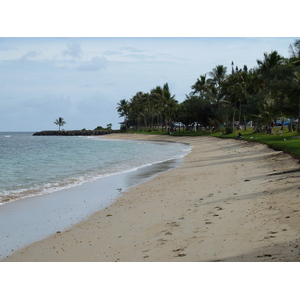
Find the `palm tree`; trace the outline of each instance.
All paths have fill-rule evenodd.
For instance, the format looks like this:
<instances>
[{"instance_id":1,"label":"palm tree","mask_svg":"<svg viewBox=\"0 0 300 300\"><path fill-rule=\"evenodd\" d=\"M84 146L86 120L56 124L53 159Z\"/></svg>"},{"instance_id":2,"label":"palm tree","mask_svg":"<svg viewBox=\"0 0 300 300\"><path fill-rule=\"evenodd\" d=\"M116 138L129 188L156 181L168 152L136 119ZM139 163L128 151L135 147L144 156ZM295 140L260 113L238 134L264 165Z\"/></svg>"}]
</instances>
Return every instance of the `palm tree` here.
<instances>
[{"instance_id":1,"label":"palm tree","mask_svg":"<svg viewBox=\"0 0 300 300\"><path fill-rule=\"evenodd\" d=\"M119 117L124 117L124 121L126 129L127 131L128 127L128 123L129 109L129 102L124 99L123 99L116 105L118 105L117 110L119 114Z\"/></svg>"},{"instance_id":2,"label":"palm tree","mask_svg":"<svg viewBox=\"0 0 300 300\"><path fill-rule=\"evenodd\" d=\"M150 94L151 96L152 105L152 109L153 113L155 112L157 119L160 118L160 122L156 122L161 124L162 129L162 131L164 126L167 126L170 131L170 127L172 127L172 121L175 116L178 106L178 102L179 101L175 100L175 95L171 95L168 83L165 83L162 88L161 86L156 86L156 88L151 90Z\"/></svg>"},{"instance_id":3,"label":"palm tree","mask_svg":"<svg viewBox=\"0 0 300 300\"><path fill-rule=\"evenodd\" d=\"M300 117L300 75L299 71L294 73L293 86L287 94L290 101L291 106L294 110L294 112L298 114L298 128L297 130L300 134L300 121L299 123Z\"/></svg>"},{"instance_id":4,"label":"palm tree","mask_svg":"<svg viewBox=\"0 0 300 300\"><path fill-rule=\"evenodd\" d=\"M207 85L206 74L204 75L200 75L200 80L198 77L196 83L190 87L195 91L193 92L194 94L199 93L206 92L207 90Z\"/></svg>"},{"instance_id":5,"label":"palm tree","mask_svg":"<svg viewBox=\"0 0 300 300\"><path fill-rule=\"evenodd\" d=\"M221 86L225 79L227 70L227 67L226 67L222 65L217 65L212 71L208 73L211 77L212 77L211 82L217 89L217 98L218 108L220 108L221 92Z\"/></svg>"},{"instance_id":6,"label":"palm tree","mask_svg":"<svg viewBox=\"0 0 300 300\"><path fill-rule=\"evenodd\" d=\"M264 60L257 60L257 63L260 69L264 76L267 73L269 73L271 69L283 63L284 58L283 57L279 55L277 51L272 51L270 54L266 53L264 53Z\"/></svg>"},{"instance_id":7,"label":"palm tree","mask_svg":"<svg viewBox=\"0 0 300 300\"><path fill-rule=\"evenodd\" d=\"M62 117L59 117L59 118L55 120L54 124L58 125L59 126L59 130L60 132L60 127L65 125L66 123Z\"/></svg>"},{"instance_id":8,"label":"palm tree","mask_svg":"<svg viewBox=\"0 0 300 300\"><path fill-rule=\"evenodd\" d=\"M207 74L212 78L207 80L208 86L208 93L209 97L214 97L213 101L216 101L217 105L217 114L216 112L217 119L213 120L215 125L217 130L219 130L222 121L220 111L221 113L221 101L223 97L222 92L221 94L222 85L226 77L227 67L226 67L222 65L217 65L212 71Z\"/></svg>"},{"instance_id":9,"label":"palm tree","mask_svg":"<svg viewBox=\"0 0 300 300\"><path fill-rule=\"evenodd\" d=\"M289 46L290 58L291 62L296 66L299 66L300 64L300 39L296 39L298 40L295 40L294 44Z\"/></svg>"},{"instance_id":10,"label":"palm tree","mask_svg":"<svg viewBox=\"0 0 300 300\"><path fill-rule=\"evenodd\" d=\"M256 75L257 77L255 81L256 87L263 91L263 97L260 103L260 110L261 115L268 116L269 121L277 115L281 111L276 111L279 106L284 102L283 96L279 88L278 90L278 85L282 79L282 73L284 68L285 60L277 51L273 51L270 53L264 53L264 60L257 60L258 67Z\"/></svg>"}]
</instances>

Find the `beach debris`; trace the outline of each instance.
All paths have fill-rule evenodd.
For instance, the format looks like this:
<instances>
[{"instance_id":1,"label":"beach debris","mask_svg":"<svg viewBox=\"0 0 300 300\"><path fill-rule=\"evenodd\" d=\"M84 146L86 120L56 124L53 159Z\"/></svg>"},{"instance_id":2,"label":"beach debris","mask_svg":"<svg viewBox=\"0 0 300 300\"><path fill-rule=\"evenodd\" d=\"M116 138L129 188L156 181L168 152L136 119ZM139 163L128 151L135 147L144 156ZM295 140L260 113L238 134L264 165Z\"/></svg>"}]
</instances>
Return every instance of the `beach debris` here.
<instances>
[{"instance_id":1,"label":"beach debris","mask_svg":"<svg viewBox=\"0 0 300 300\"><path fill-rule=\"evenodd\" d=\"M113 216L111 214L107 214L106 217L108 217Z\"/></svg>"},{"instance_id":2,"label":"beach debris","mask_svg":"<svg viewBox=\"0 0 300 300\"><path fill-rule=\"evenodd\" d=\"M167 223L167 225L171 225L171 227L176 227L180 225L176 222L170 222L172 223Z\"/></svg>"},{"instance_id":3,"label":"beach debris","mask_svg":"<svg viewBox=\"0 0 300 300\"><path fill-rule=\"evenodd\" d=\"M187 255L183 253L181 254L179 254L175 257L183 257Z\"/></svg>"},{"instance_id":4,"label":"beach debris","mask_svg":"<svg viewBox=\"0 0 300 300\"><path fill-rule=\"evenodd\" d=\"M123 186L119 188L117 188L118 192L122 192L123 188Z\"/></svg>"},{"instance_id":5,"label":"beach debris","mask_svg":"<svg viewBox=\"0 0 300 300\"><path fill-rule=\"evenodd\" d=\"M55 232L58 234L59 234L62 232L60 231Z\"/></svg>"},{"instance_id":6,"label":"beach debris","mask_svg":"<svg viewBox=\"0 0 300 300\"><path fill-rule=\"evenodd\" d=\"M245 179L244 182L251 181L249 179Z\"/></svg>"},{"instance_id":7,"label":"beach debris","mask_svg":"<svg viewBox=\"0 0 300 300\"><path fill-rule=\"evenodd\" d=\"M272 255L270 254L264 254L262 255L255 256L258 258L263 257L272 257Z\"/></svg>"}]
</instances>

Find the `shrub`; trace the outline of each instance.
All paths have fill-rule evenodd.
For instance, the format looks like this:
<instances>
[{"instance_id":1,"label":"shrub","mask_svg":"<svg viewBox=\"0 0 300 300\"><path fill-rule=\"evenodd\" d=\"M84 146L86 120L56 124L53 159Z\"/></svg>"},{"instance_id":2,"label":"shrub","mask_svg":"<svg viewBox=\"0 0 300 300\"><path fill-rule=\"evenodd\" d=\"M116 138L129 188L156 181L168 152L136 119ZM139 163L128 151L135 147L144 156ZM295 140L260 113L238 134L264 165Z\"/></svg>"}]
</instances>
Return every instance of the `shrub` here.
<instances>
[{"instance_id":1,"label":"shrub","mask_svg":"<svg viewBox=\"0 0 300 300\"><path fill-rule=\"evenodd\" d=\"M231 126L226 126L226 134L230 134L233 133L233 127Z\"/></svg>"},{"instance_id":2,"label":"shrub","mask_svg":"<svg viewBox=\"0 0 300 300\"><path fill-rule=\"evenodd\" d=\"M122 132L126 132L126 126L124 125L123 124L120 128L121 133Z\"/></svg>"}]
</instances>

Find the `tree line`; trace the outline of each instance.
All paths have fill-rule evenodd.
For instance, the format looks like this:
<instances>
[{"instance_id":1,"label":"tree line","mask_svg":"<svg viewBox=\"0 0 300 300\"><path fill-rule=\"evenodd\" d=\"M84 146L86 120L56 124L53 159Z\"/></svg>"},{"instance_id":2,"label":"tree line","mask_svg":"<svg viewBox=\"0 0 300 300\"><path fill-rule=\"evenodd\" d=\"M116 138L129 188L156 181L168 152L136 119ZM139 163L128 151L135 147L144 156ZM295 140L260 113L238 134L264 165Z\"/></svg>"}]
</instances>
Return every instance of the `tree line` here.
<instances>
[{"instance_id":1,"label":"tree line","mask_svg":"<svg viewBox=\"0 0 300 300\"><path fill-rule=\"evenodd\" d=\"M230 71L223 65L218 65L211 71L198 77L192 87L190 92L180 104L171 93L167 83L162 86L157 86L148 92L138 92L129 100L124 99L119 102L117 108L120 117L124 117L124 125L125 129L132 127L137 130L156 130L171 131L182 124L185 130L193 129L198 130L205 128L213 129L218 131L222 129L228 133L233 131L234 126L242 126L246 127L249 121L253 122L256 131L262 131L264 126L272 127L277 118L283 118L282 125L284 127L284 117L291 120L289 126L290 131L297 129L300 133L300 123L293 122L300 119L300 42L298 38L289 48L289 57L283 57L276 51L265 53L262 60L257 60L257 66L251 69L244 65L241 69L232 62Z\"/></svg>"}]
</instances>

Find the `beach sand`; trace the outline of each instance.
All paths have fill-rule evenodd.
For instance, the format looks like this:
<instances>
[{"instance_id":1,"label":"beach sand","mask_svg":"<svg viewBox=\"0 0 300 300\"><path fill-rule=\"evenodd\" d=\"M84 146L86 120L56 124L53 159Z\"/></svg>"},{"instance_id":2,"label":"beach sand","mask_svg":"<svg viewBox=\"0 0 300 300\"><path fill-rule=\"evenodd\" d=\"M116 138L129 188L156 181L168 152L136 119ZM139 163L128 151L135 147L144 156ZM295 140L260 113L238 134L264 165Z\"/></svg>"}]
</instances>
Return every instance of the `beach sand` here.
<instances>
[{"instance_id":1,"label":"beach sand","mask_svg":"<svg viewBox=\"0 0 300 300\"><path fill-rule=\"evenodd\" d=\"M118 134L112 134L103 138L128 139L140 139L188 143L193 146L192 150L178 167L159 174L152 179L130 189L121 195L114 204L94 214L85 221L75 225L71 229L51 236L19 250L3 260L19 262L24 261L64 262L68 261L77 262L81 261L90 262L200 262L215 261L248 262L271 261L300 261L300 188L299 184L300 172L298 161L286 154L272 150L261 144L209 137L188 137Z\"/></svg>"}]
</instances>

